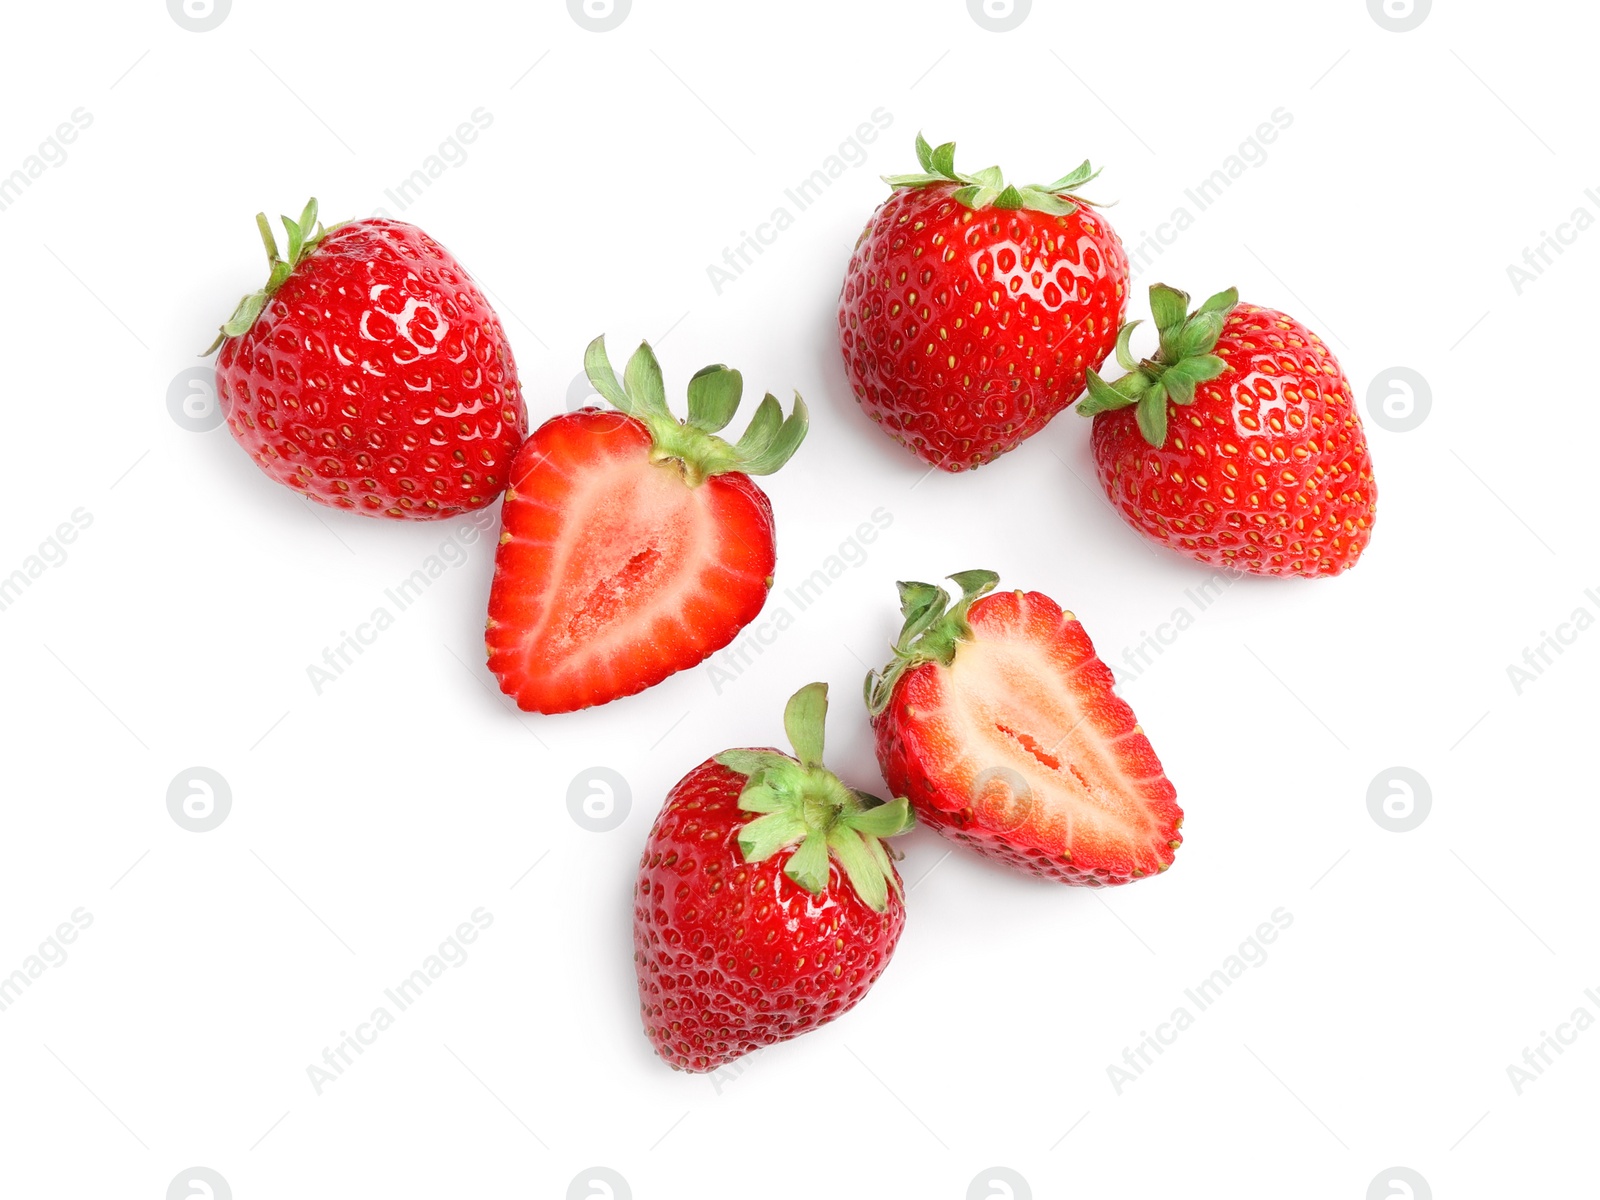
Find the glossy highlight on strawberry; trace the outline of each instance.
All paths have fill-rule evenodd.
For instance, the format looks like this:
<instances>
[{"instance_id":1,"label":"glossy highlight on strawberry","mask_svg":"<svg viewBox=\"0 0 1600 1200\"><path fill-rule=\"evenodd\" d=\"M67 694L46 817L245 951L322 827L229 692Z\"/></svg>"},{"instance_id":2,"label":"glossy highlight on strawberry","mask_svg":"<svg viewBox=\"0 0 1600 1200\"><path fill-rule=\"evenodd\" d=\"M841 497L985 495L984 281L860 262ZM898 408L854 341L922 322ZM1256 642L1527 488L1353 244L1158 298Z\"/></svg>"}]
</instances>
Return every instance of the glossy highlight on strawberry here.
<instances>
[{"instance_id":1,"label":"glossy highlight on strawberry","mask_svg":"<svg viewBox=\"0 0 1600 1200\"><path fill-rule=\"evenodd\" d=\"M950 577L963 591L953 606L945 590L923 582L900 584L904 624L891 664L867 676L867 701L884 778L896 795L906 795L920 821L972 850L1024 871L1063 883L1093 886L1124 884L1168 870L1180 843L1183 813L1160 762L1129 706L1115 694L1113 677L1076 618L1040 592L991 592L999 577L988 571L966 571Z\"/></svg>"},{"instance_id":2,"label":"glossy highlight on strawberry","mask_svg":"<svg viewBox=\"0 0 1600 1200\"><path fill-rule=\"evenodd\" d=\"M676 1069L701 1073L823 1025L855 1007L882 974L898 942L905 920L901 882L882 840L908 830L913 821L904 799L887 803L847 787L822 765L827 686L817 682L799 690L785 708L785 724L794 756L768 748L725 751L695 768L672 789L646 841L635 890L634 942L642 1021L657 1055Z\"/></svg>"},{"instance_id":3,"label":"glossy highlight on strawberry","mask_svg":"<svg viewBox=\"0 0 1600 1200\"><path fill-rule=\"evenodd\" d=\"M921 174L885 177L895 191L873 215L851 255L838 307L840 345L852 391L868 416L925 462L951 472L988 463L1034 434L1083 392L1087 371L1100 365L1111 352L1127 303L1128 262L1120 241L1107 220L1075 192L1095 176L1087 162L1046 186L1007 186L997 166L966 175L954 169L954 143L932 148L917 135Z\"/></svg>"},{"instance_id":4,"label":"glossy highlight on strawberry","mask_svg":"<svg viewBox=\"0 0 1600 1200\"><path fill-rule=\"evenodd\" d=\"M231 433L267 475L319 503L385 519L442 519L487 506L505 489L513 456L528 428L513 352L497 317L471 277L444 247L416 226L384 218L362 219L323 229L313 199L297 221L283 218L290 242L282 258L264 214L256 218L272 267L267 287L244 298L217 338L217 391Z\"/></svg>"}]
</instances>

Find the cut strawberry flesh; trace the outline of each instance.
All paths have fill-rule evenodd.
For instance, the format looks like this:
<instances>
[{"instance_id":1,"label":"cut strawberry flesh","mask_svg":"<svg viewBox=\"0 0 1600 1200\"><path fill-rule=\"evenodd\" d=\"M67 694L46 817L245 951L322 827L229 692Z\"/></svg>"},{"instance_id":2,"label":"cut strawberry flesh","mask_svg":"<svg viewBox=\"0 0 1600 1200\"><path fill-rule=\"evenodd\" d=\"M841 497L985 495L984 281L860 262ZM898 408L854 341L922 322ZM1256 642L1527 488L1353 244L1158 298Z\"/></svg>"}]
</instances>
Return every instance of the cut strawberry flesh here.
<instances>
[{"instance_id":1,"label":"cut strawberry flesh","mask_svg":"<svg viewBox=\"0 0 1600 1200\"><path fill-rule=\"evenodd\" d=\"M906 731L908 746L923 764L938 764L930 773L938 806L951 814L969 810L974 832L1000 836L1010 848L1029 858L1069 862L1074 872L1103 875L1106 882L1156 873L1171 863L1181 815L1173 788L1128 705L1114 694L1112 674L1096 656L1082 626L1042 594L1009 592L980 598L968 612L974 640L961 644L951 665L926 664L907 677L902 700L915 714Z\"/></svg>"},{"instance_id":2,"label":"cut strawberry flesh","mask_svg":"<svg viewBox=\"0 0 1600 1200\"><path fill-rule=\"evenodd\" d=\"M513 489L506 499L487 639L491 669L523 707L546 712L570 711L641 690L721 649L761 610L773 567L770 510L764 497L745 476L717 476L691 488L673 463L651 463L649 435L638 422L616 415L584 412L549 422L530 438L513 469Z\"/></svg>"}]
</instances>

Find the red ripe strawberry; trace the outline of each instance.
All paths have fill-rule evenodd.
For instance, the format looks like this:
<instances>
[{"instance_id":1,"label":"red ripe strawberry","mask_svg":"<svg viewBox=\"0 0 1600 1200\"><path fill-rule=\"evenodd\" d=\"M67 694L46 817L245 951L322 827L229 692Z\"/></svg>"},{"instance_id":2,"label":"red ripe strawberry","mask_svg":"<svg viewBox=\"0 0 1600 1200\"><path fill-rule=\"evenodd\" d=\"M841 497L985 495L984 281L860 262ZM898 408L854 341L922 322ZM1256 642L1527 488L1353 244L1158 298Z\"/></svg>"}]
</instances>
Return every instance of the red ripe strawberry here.
<instances>
[{"instance_id":1,"label":"red ripe strawberry","mask_svg":"<svg viewBox=\"0 0 1600 1200\"><path fill-rule=\"evenodd\" d=\"M854 1007L882 974L904 928L901 881L880 839L898 835L914 823L904 798L887 804L847 787L821 765L828 689L816 682L794 694L783 717L796 758L770 749L729 750L695 768L671 791L647 839L635 892L634 943L643 1024L655 1051L675 1069L706 1073L754 1050L809 1032Z\"/></svg>"},{"instance_id":2,"label":"red ripe strawberry","mask_svg":"<svg viewBox=\"0 0 1600 1200\"><path fill-rule=\"evenodd\" d=\"M679 422L668 409L660 367L648 344L640 344L619 384L599 337L586 352L585 366L593 388L621 412L587 408L550 419L529 437L516 456L503 508L486 639L489 668L521 708L546 713L567 712L631 695L699 662L726 645L761 611L773 582L775 550L771 503L749 476L771 474L790 458L808 431L808 413L797 393L793 412L785 421L778 401L768 393L736 446L714 435L731 421L742 395L742 375L719 364L699 371L688 383L689 421Z\"/></svg>"},{"instance_id":3,"label":"red ripe strawberry","mask_svg":"<svg viewBox=\"0 0 1600 1200\"><path fill-rule=\"evenodd\" d=\"M883 775L895 795L906 795L920 820L946 836L1012 866L1061 882L1097 886L1125 883L1166 870L1173 860L1183 816L1172 785L1128 705L1114 693L1112 673L1096 656L1090 639L1075 617L1038 592L987 594L999 578L990 571L966 571L950 577L964 593L952 608L945 590L923 582L899 584L905 621L891 664L867 677L867 700Z\"/></svg>"},{"instance_id":4,"label":"red ripe strawberry","mask_svg":"<svg viewBox=\"0 0 1600 1200\"><path fill-rule=\"evenodd\" d=\"M1188 294L1160 284L1150 287L1152 313L1161 338L1156 355L1136 363L1127 346L1135 321L1120 331L1117 360L1130 373L1108 385L1091 371L1088 396L1077 410L1093 418L1092 447L1102 485L1119 514L1140 533L1204 563L1262 575L1333 576L1354 565L1370 539L1377 493L1363 427L1347 380L1335 357L1316 334L1284 313L1240 302L1233 288L1210 298L1190 315Z\"/></svg>"},{"instance_id":5,"label":"red ripe strawberry","mask_svg":"<svg viewBox=\"0 0 1600 1200\"><path fill-rule=\"evenodd\" d=\"M413 225L378 217L322 228L313 198L298 221L282 218L288 235L288 258L281 257L264 213L256 217L272 268L265 288L243 298L211 349L220 345L216 388L232 433L266 474L318 502L383 518L442 519L488 505L505 487L511 458L528 427L513 355L498 319L471 278L444 247Z\"/></svg>"},{"instance_id":6,"label":"red ripe strawberry","mask_svg":"<svg viewBox=\"0 0 1600 1200\"><path fill-rule=\"evenodd\" d=\"M969 175L955 172L953 142L931 149L919 133L915 146L924 174L885 177L895 192L874 214L852 254L837 311L841 346L850 383L862 408L894 438L929 463L951 472L982 465L1020 444L1076 399L1085 387L1086 372L1109 356L1127 304L1128 261L1112 226L1072 192L1094 177L1088 162L1047 186L1008 187L997 166Z\"/></svg>"}]
</instances>

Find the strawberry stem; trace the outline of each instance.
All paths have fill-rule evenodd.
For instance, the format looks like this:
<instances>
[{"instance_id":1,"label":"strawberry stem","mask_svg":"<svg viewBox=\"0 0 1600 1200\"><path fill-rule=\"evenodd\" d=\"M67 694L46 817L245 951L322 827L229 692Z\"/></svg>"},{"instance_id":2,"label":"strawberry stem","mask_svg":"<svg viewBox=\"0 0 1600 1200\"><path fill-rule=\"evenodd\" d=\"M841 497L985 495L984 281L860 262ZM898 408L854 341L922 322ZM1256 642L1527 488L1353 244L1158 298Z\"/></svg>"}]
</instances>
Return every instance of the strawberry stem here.
<instances>
[{"instance_id":1,"label":"strawberry stem","mask_svg":"<svg viewBox=\"0 0 1600 1200\"><path fill-rule=\"evenodd\" d=\"M893 649L894 657L884 668L869 672L865 681L865 699L870 716L876 717L888 706L897 682L908 670L927 662L951 663L960 642L970 640L972 635L966 616L972 602L995 587L999 576L988 570L968 570L948 576L962 591L962 597L951 606L949 593L936 585L916 582L898 583L904 624Z\"/></svg>"},{"instance_id":2,"label":"strawberry stem","mask_svg":"<svg viewBox=\"0 0 1600 1200\"><path fill-rule=\"evenodd\" d=\"M999 166L992 166L970 174L956 171L954 167L955 144L951 141L932 148L919 131L915 147L922 173L884 176L883 180L893 188L914 188L955 183L961 184L951 195L965 207L976 210L992 207L1004 210L1026 209L1054 215L1069 215L1080 204L1093 204L1073 193L1100 174L1086 160L1071 172L1048 184L1017 186L1006 184Z\"/></svg>"},{"instance_id":3,"label":"strawberry stem","mask_svg":"<svg viewBox=\"0 0 1600 1200\"><path fill-rule=\"evenodd\" d=\"M1193 403L1196 385L1215 379L1227 369L1227 363L1213 352L1228 317L1238 302L1237 289L1231 288L1210 297L1192 313L1188 312L1189 294L1159 283L1150 287L1150 308L1160 337L1156 355L1135 362L1129 348L1129 338L1138 321L1126 323L1119 332L1115 352L1118 363L1129 373L1108 384L1092 369L1087 372L1087 396L1078 402L1077 412L1085 417L1136 405L1135 416L1142 435L1149 444L1159 449L1165 444L1168 430L1168 403L1187 405Z\"/></svg>"},{"instance_id":4,"label":"strawberry stem","mask_svg":"<svg viewBox=\"0 0 1600 1200\"><path fill-rule=\"evenodd\" d=\"M228 338L241 335L251 328L269 300L281 287L300 263L316 250L328 231L318 222L318 201L313 197L308 202L297 221L285 216L281 217L288 238L288 256L281 257L266 213L256 214L256 223L270 265L269 278L263 288L241 298L233 313L221 327L215 341L203 352L202 357L212 355Z\"/></svg>"},{"instance_id":5,"label":"strawberry stem","mask_svg":"<svg viewBox=\"0 0 1600 1200\"><path fill-rule=\"evenodd\" d=\"M847 787L822 765L828 685L814 682L799 690L785 706L784 725L796 757L769 750L731 750L717 756L716 762L748 778L738 801L741 810L760 814L740 828L739 844L746 863L761 862L787 850L784 874L813 895L821 895L827 887L830 861L837 862L860 900L877 913L887 910L889 890L900 888L882 840L907 831L915 822L905 797L888 802Z\"/></svg>"},{"instance_id":6,"label":"strawberry stem","mask_svg":"<svg viewBox=\"0 0 1600 1200\"><path fill-rule=\"evenodd\" d=\"M601 336L592 340L585 353L585 370L594 389L620 411L644 423L652 436L652 462L674 464L692 488L717 473L739 472L750 476L776 473L793 455L808 432L808 411L797 391L793 411L785 418L778 400L768 393L759 404L749 426L735 445L716 435L730 422L742 398L743 381L740 372L717 363L699 370L688 383L688 420L678 420L668 406L661 368L648 342L642 342L626 365L619 384Z\"/></svg>"}]
</instances>

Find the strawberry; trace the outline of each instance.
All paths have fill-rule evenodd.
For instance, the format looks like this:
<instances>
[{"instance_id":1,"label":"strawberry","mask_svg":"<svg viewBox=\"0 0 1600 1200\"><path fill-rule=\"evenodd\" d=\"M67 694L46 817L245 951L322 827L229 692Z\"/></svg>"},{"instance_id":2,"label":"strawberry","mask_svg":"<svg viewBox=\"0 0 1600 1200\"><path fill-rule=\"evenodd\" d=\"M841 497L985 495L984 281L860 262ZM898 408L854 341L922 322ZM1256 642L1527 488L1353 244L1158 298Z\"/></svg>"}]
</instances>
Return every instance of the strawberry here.
<instances>
[{"instance_id":1,"label":"strawberry","mask_svg":"<svg viewBox=\"0 0 1600 1200\"><path fill-rule=\"evenodd\" d=\"M931 149L919 133L915 148L924 173L884 178L895 190L872 216L850 259L838 310L840 341L849 382L861 407L895 439L931 465L953 472L982 465L1022 443L1082 393L1088 369L1099 366L1111 351L1127 303L1128 261L1116 232L1073 191L1096 176L1087 162L1048 186L1007 186L997 166L968 175L955 172L953 142Z\"/></svg>"},{"instance_id":2,"label":"strawberry","mask_svg":"<svg viewBox=\"0 0 1600 1200\"><path fill-rule=\"evenodd\" d=\"M219 348L216 391L234 437L269 476L320 503L378 517L409 519L447 518L488 505L504 489L512 456L528 427L514 359L500 322L469 275L444 247L413 225L378 217L322 228L313 198L297 221L284 217L289 253L282 259L264 213L256 218L272 268L265 288L243 298L207 354Z\"/></svg>"},{"instance_id":3,"label":"strawberry","mask_svg":"<svg viewBox=\"0 0 1600 1200\"><path fill-rule=\"evenodd\" d=\"M950 577L963 591L953 607L945 590L926 583L900 583L904 623L890 665L867 676L867 701L883 776L895 795L906 795L920 820L946 836L1007 864L1064 883L1097 886L1121 884L1166 870L1174 860L1183 814L1154 751L1077 618L1040 593L1016 591L987 595L999 578L989 571L966 571Z\"/></svg>"},{"instance_id":4,"label":"strawberry","mask_svg":"<svg viewBox=\"0 0 1600 1200\"><path fill-rule=\"evenodd\" d=\"M1204 563L1265 576L1333 576L1354 565L1370 539L1377 501L1372 462L1348 381L1332 353L1314 332L1282 312L1240 302L1234 288L1211 297L1191 315L1188 294L1158 283L1150 288L1150 304L1161 342L1155 356L1135 362L1128 348L1133 321L1118 335L1117 358L1128 374L1108 385L1091 371L1088 397L1077 406L1080 414L1094 417L1091 443L1101 483L1119 514L1140 533Z\"/></svg>"},{"instance_id":5,"label":"strawberry","mask_svg":"<svg viewBox=\"0 0 1600 1200\"><path fill-rule=\"evenodd\" d=\"M847 787L822 765L827 685L813 682L796 693L786 707L783 722L795 756L770 749L731 749L697 766L672 789L645 843L635 894L634 943L643 1024L656 1053L677 1070L709 1072L743 1055L815 1029L856 1006L887 966L904 926L902 884L881 840L905 831L914 823L904 798L886 803Z\"/></svg>"},{"instance_id":6,"label":"strawberry","mask_svg":"<svg viewBox=\"0 0 1600 1200\"><path fill-rule=\"evenodd\" d=\"M797 393L793 413L784 420L778 401L768 393L736 446L714 435L731 421L743 393L741 373L718 364L699 371L688 383L688 421L677 421L668 408L661 370L648 344L641 344L618 383L600 337L589 345L584 362L591 385L620 412L588 407L549 419L526 440L512 464L490 597L486 640L489 668L522 709L550 713L572 711L638 692L724 648L761 611L773 582L775 547L771 503L750 476L774 473L794 454L809 428L807 410Z\"/></svg>"}]
</instances>

